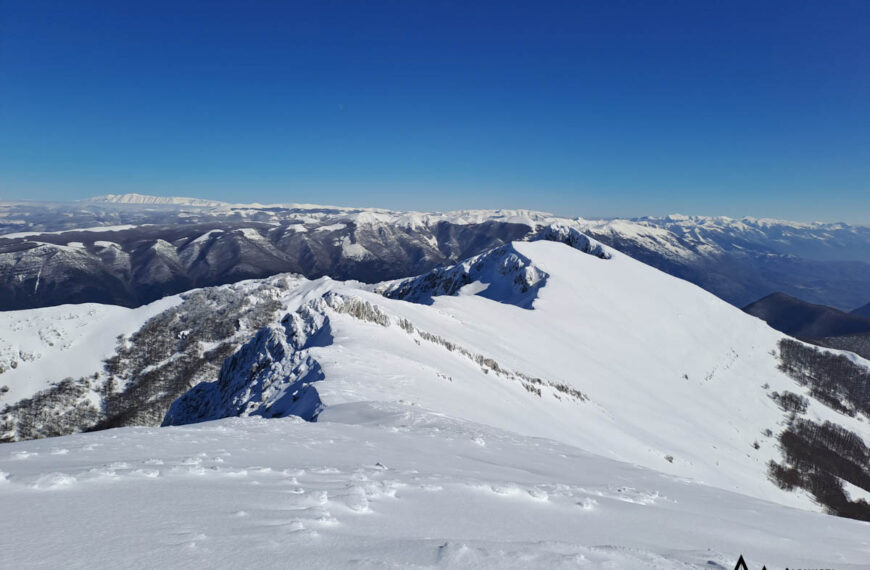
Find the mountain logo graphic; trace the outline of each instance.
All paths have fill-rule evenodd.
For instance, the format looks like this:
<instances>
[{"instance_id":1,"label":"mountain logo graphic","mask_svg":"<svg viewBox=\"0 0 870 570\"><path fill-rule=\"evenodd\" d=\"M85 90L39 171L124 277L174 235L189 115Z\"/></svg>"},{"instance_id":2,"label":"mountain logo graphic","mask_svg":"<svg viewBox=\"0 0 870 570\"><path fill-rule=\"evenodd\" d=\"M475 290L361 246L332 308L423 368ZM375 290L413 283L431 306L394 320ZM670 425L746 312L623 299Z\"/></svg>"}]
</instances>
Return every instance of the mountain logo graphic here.
<instances>
[{"instance_id":1,"label":"mountain logo graphic","mask_svg":"<svg viewBox=\"0 0 870 570\"><path fill-rule=\"evenodd\" d=\"M735 570L750 570L747 565L742 554L741 554L734 569ZM767 570L765 566L767 565L763 566L761 570Z\"/></svg>"}]
</instances>

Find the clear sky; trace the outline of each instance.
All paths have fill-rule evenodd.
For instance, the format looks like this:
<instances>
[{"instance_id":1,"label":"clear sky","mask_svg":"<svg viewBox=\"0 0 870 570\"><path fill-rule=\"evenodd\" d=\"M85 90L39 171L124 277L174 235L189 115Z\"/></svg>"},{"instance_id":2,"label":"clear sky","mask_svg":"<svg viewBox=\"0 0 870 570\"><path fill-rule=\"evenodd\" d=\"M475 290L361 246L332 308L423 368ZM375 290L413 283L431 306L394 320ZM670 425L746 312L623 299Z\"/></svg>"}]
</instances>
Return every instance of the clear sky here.
<instances>
[{"instance_id":1,"label":"clear sky","mask_svg":"<svg viewBox=\"0 0 870 570\"><path fill-rule=\"evenodd\" d=\"M125 192L203 197L233 201L302 202L433 210L479 207L522 207L590 217L680 213L870 222L870 1L648 1L494 2L402 0L390 1L78 1L3 0L0 4L0 198L55 200Z\"/></svg>"}]
</instances>

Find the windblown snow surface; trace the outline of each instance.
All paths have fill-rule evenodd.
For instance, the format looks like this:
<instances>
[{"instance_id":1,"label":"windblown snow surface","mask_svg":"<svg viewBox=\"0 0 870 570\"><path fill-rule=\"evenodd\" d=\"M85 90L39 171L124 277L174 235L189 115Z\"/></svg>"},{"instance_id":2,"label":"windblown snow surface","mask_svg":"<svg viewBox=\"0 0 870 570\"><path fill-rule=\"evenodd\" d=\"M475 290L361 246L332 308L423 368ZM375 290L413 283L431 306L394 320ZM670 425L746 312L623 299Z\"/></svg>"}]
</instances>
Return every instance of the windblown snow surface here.
<instances>
[{"instance_id":1,"label":"windblown snow surface","mask_svg":"<svg viewBox=\"0 0 870 570\"><path fill-rule=\"evenodd\" d=\"M641 569L732 568L741 552L755 568L801 567L851 569L866 568L870 538L867 524L776 505L590 454L550 439L532 438L395 403L360 403L330 406L316 424L294 418L235 418L191 426L167 428L129 428L2 446L0 498L3 507L0 565L4 568L429 568L608 568Z\"/></svg>"},{"instance_id":2,"label":"windblown snow surface","mask_svg":"<svg viewBox=\"0 0 870 570\"><path fill-rule=\"evenodd\" d=\"M374 287L328 280L303 281L285 296L283 318L262 330L225 363L216 382L200 384L174 403L162 428L129 428L0 446L0 503L11 516L0 517L0 567L134 568L145 567L247 567L732 568L742 553L752 568L867 568L870 560L870 524L821 514L807 495L782 491L766 478L767 461L779 458L775 437L787 420L768 392L807 392L777 368L776 347L783 335L702 290L615 252L591 255L557 242L509 243L450 270ZM864 416L846 417L810 398L807 418L835 421L867 439L870 434Z\"/></svg>"}]
</instances>

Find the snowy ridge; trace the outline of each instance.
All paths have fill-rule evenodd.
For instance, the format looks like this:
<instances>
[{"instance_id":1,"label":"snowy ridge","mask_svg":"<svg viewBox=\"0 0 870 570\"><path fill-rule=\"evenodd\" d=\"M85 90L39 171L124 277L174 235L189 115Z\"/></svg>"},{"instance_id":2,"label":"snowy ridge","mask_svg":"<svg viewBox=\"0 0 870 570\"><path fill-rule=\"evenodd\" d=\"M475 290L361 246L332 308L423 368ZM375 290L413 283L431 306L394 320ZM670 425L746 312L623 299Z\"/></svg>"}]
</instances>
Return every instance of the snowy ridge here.
<instances>
[{"instance_id":1,"label":"snowy ridge","mask_svg":"<svg viewBox=\"0 0 870 570\"><path fill-rule=\"evenodd\" d=\"M439 267L424 275L379 286L376 291L389 298L419 303L431 304L436 295L472 294L530 309L539 289L546 283L548 275L534 264L510 243L488 251L448 268ZM613 256L602 244L563 224L554 224L541 228L529 237L529 241L543 240L563 243L584 253L603 259L609 259Z\"/></svg>"},{"instance_id":2,"label":"snowy ridge","mask_svg":"<svg viewBox=\"0 0 870 570\"><path fill-rule=\"evenodd\" d=\"M516 250L513 245L509 244L481 254L449 268L437 268L425 275L392 283L380 287L376 290L386 297L418 303L431 304L437 295L474 294L529 309L537 295L537 291L546 282L547 274L535 266L531 261Z\"/></svg>"},{"instance_id":3,"label":"snowy ridge","mask_svg":"<svg viewBox=\"0 0 870 570\"><path fill-rule=\"evenodd\" d=\"M529 237L528 241L542 240L553 241L565 244L584 253L603 259L609 259L613 256L604 245L584 234L575 227L570 224L562 222L553 222L548 225L537 228L537 232Z\"/></svg>"},{"instance_id":4,"label":"snowy ridge","mask_svg":"<svg viewBox=\"0 0 870 570\"><path fill-rule=\"evenodd\" d=\"M300 398L302 389L315 390L324 414L332 406L373 401L413 403L426 409L528 435L551 438L587 450L753 496L805 508L816 508L805 495L782 491L767 479L767 463L781 457L775 438L788 418L769 394L807 391L779 369L776 355L781 334L701 290L614 252L607 261L551 241L513 242L476 260L452 269L434 273L445 279L391 285L384 291L405 291L406 297L426 304L387 298L354 285L322 279L288 294L283 301L287 309L284 323L296 323L301 314L316 315L320 341L311 344L307 333L294 342L299 326L273 327L230 360L216 386L204 386L179 400L167 422L176 424L241 414L274 415L269 407L280 400L279 415L298 413L312 418L314 393L294 409L293 396ZM811 398L807 413L817 421L833 421L867 438L866 422L839 413ZM532 267L538 289L534 303L516 303L516 277L529 275ZM490 291L501 295L444 295L439 293ZM309 369L318 370L313 380L301 380ZM203 400L223 402L220 406L200 405Z\"/></svg>"}]
</instances>

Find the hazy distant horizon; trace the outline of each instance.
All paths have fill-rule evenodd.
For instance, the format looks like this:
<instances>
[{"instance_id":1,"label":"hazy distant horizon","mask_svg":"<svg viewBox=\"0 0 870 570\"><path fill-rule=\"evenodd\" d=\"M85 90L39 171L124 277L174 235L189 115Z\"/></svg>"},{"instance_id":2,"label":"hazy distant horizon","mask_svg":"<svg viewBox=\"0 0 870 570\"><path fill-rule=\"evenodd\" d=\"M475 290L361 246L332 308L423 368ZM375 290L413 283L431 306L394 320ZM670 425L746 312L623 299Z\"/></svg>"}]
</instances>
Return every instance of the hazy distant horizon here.
<instances>
[{"instance_id":1,"label":"hazy distant horizon","mask_svg":"<svg viewBox=\"0 0 870 570\"><path fill-rule=\"evenodd\" d=\"M580 217L591 220L634 219L647 217L652 218L662 218L670 216L683 216L705 218L724 217L734 219L752 218L757 219L772 219L802 223L842 223L853 225L870 226L870 221L852 221L840 219L826 219L812 218L804 219L772 215L742 214L727 214L719 212L700 212L672 210L661 210L631 214L620 213L612 214L600 214L585 212L561 211L543 208L518 205L513 206L497 205L470 207L410 208L358 203L335 203L324 201L319 202L290 199L271 201L257 199L255 194L248 194L242 199L237 200L217 198L209 194L197 195L168 193L162 194L135 192L126 193L111 192L104 194L94 194L79 198L74 198L47 200L35 198L10 198L0 195L0 202L57 203L85 201L111 194L136 194L144 196L164 198L175 198L221 202L232 204L258 204L263 206L278 205L304 205L356 209L370 209L427 213L442 213L467 210L523 210L551 214L557 217L570 218Z\"/></svg>"}]
</instances>

